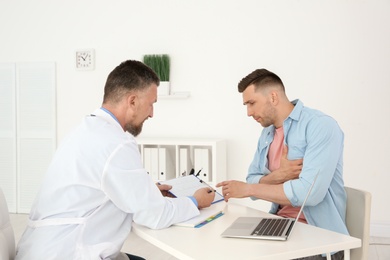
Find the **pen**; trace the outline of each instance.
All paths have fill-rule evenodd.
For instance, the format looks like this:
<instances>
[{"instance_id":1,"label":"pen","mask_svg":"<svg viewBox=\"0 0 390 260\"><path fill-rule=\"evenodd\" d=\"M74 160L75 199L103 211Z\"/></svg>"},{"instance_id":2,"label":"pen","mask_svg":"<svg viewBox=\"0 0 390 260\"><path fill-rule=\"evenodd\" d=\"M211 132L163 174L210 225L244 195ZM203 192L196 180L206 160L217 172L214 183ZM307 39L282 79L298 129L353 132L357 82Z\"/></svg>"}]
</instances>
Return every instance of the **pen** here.
<instances>
[{"instance_id":1,"label":"pen","mask_svg":"<svg viewBox=\"0 0 390 260\"><path fill-rule=\"evenodd\" d=\"M214 192L212 191L216 192L216 190L212 188L212 187L201 179L198 180L202 183L203 183L209 187L211 189L207 192L209 193Z\"/></svg>"}]
</instances>

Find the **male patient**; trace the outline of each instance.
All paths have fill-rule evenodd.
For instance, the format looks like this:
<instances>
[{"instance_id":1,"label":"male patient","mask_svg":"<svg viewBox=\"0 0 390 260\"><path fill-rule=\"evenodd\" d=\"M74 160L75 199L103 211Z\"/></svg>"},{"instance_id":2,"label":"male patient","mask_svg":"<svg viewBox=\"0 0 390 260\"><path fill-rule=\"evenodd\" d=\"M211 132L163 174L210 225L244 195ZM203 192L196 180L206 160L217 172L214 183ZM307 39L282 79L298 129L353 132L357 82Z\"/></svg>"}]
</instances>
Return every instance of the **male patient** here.
<instances>
[{"instance_id":1,"label":"male patient","mask_svg":"<svg viewBox=\"0 0 390 260\"><path fill-rule=\"evenodd\" d=\"M120 250L131 229L132 221L156 229L165 228L175 223L184 221L199 214L199 208L209 207L216 194L207 188L196 191L193 197L173 198L162 197L162 192L170 188L163 185L156 185L143 167L135 137L141 132L144 121L153 115L153 106L157 99L157 88L160 79L150 68L138 61L129 60L122 63L109 74L105 87L102 107L85 117L81 124L66 138L58 149L49 167L42 186L30 213L28 225L18 245L16 259L50 260L103 259L144 259L136 256L123 254Z\"/></svg>"},{"instance_id":2,"label":"male patient","mask_svg":"<svg viewBox=\"0 0 390 260\"><path fill-rule=\"evenodd\" d=\"M346 202L346 196L343 179L343 133L335 120L321 112L304 106L300 100L288 101L282 80L275 74L265 69L259 69L254 71L240 81L238 85L238 91L242 93L243 103L247 108L247 114L264 127L258 142L257 149L246 178L247 183L232 180L219 183L216 187L221 187L225 199L250 197L266 200L272 202L271 213L285 217L296 218L300 208L317 173L319 173L316 182L300 217L300 221L319 227L345 234L349 234L345 224ZM332 255L332 259L343 259L343 250ZM306 259L324 259L321 255L305 258Z\"/></svg>"}]
</instances>

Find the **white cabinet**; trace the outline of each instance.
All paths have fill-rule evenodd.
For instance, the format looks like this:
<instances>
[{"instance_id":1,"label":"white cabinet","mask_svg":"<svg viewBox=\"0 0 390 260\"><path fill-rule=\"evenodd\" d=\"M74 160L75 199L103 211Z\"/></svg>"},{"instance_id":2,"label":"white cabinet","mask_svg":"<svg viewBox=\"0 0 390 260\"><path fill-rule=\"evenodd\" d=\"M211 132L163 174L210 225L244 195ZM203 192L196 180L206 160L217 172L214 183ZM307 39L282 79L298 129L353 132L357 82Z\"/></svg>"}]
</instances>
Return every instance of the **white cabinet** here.
<instances>
[{"instance_id":1,"label":"white cabinet","mask_svg":"<svg viewBox=\"0 0 390 260\"><path fill-rule=\"evenodd\" d=\"M56 147L56 119L55 64L51 62L34 62L30 63L0 63L0 179L0 186L5 195L10 212L28 213L31 207Z\"/></svg>"},{"instance_id":2,"label":"white cabinet","mask_svg":"<svg viewBox=\"0 0 390 260\"><path fill-rule=\"evenodd\" d=\"M226 179L226 141L222 139L185 139L163 138L139 138L137 139L143 162L145 168L155 181L170 179L191 174L194 174L211 185L215 184Z\"/></svg>"}]
</instances>

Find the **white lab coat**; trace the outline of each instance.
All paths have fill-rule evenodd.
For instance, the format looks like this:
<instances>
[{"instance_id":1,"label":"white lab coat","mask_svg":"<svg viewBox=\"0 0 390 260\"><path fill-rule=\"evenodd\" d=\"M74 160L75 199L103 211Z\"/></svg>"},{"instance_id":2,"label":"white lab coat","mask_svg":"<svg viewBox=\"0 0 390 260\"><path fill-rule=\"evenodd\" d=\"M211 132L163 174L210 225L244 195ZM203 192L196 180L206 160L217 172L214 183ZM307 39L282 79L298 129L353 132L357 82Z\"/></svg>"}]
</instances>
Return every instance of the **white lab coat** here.
<instances>
[{"instance_id":1,"label":"white lab coat","mask_svg":"<svg viewBox=\"0 0 390 260\"><path fill-rule=\"evenodd\" d=\"M133 136L123 130L117 121L103 110L97 109L92 116L87 116L82 123L61 145L54 156L29 216L29 224L19 242L16 259L47 259L125 259L120 250L131 229L132 221L145 226L156 229L164 228L198 215L199 211L190 198L182 198L172 199L163 196L151 178L143 168L137 143Z\"/></svg>"}]
</instances>

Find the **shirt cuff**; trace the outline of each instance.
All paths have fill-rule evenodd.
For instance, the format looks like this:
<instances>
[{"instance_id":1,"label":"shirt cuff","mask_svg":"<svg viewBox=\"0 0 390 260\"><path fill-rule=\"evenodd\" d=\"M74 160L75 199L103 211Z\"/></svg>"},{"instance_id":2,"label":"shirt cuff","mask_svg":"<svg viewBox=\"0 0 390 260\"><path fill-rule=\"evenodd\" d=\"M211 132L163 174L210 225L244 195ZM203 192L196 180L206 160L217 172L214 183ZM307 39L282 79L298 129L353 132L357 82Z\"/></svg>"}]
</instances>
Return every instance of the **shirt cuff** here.
<instances>
[{"instance_id":1,"label":"shirt cuff","mask_svg":"<svg viewBox=\"0 0 390 260\"><path fill-rule=\"evenodd\" d=\"M196 199L194 199L196 198L192 196L188 196L196 206L197 207L198 207L198 203Z\"/></svg>"}]
</instances>

